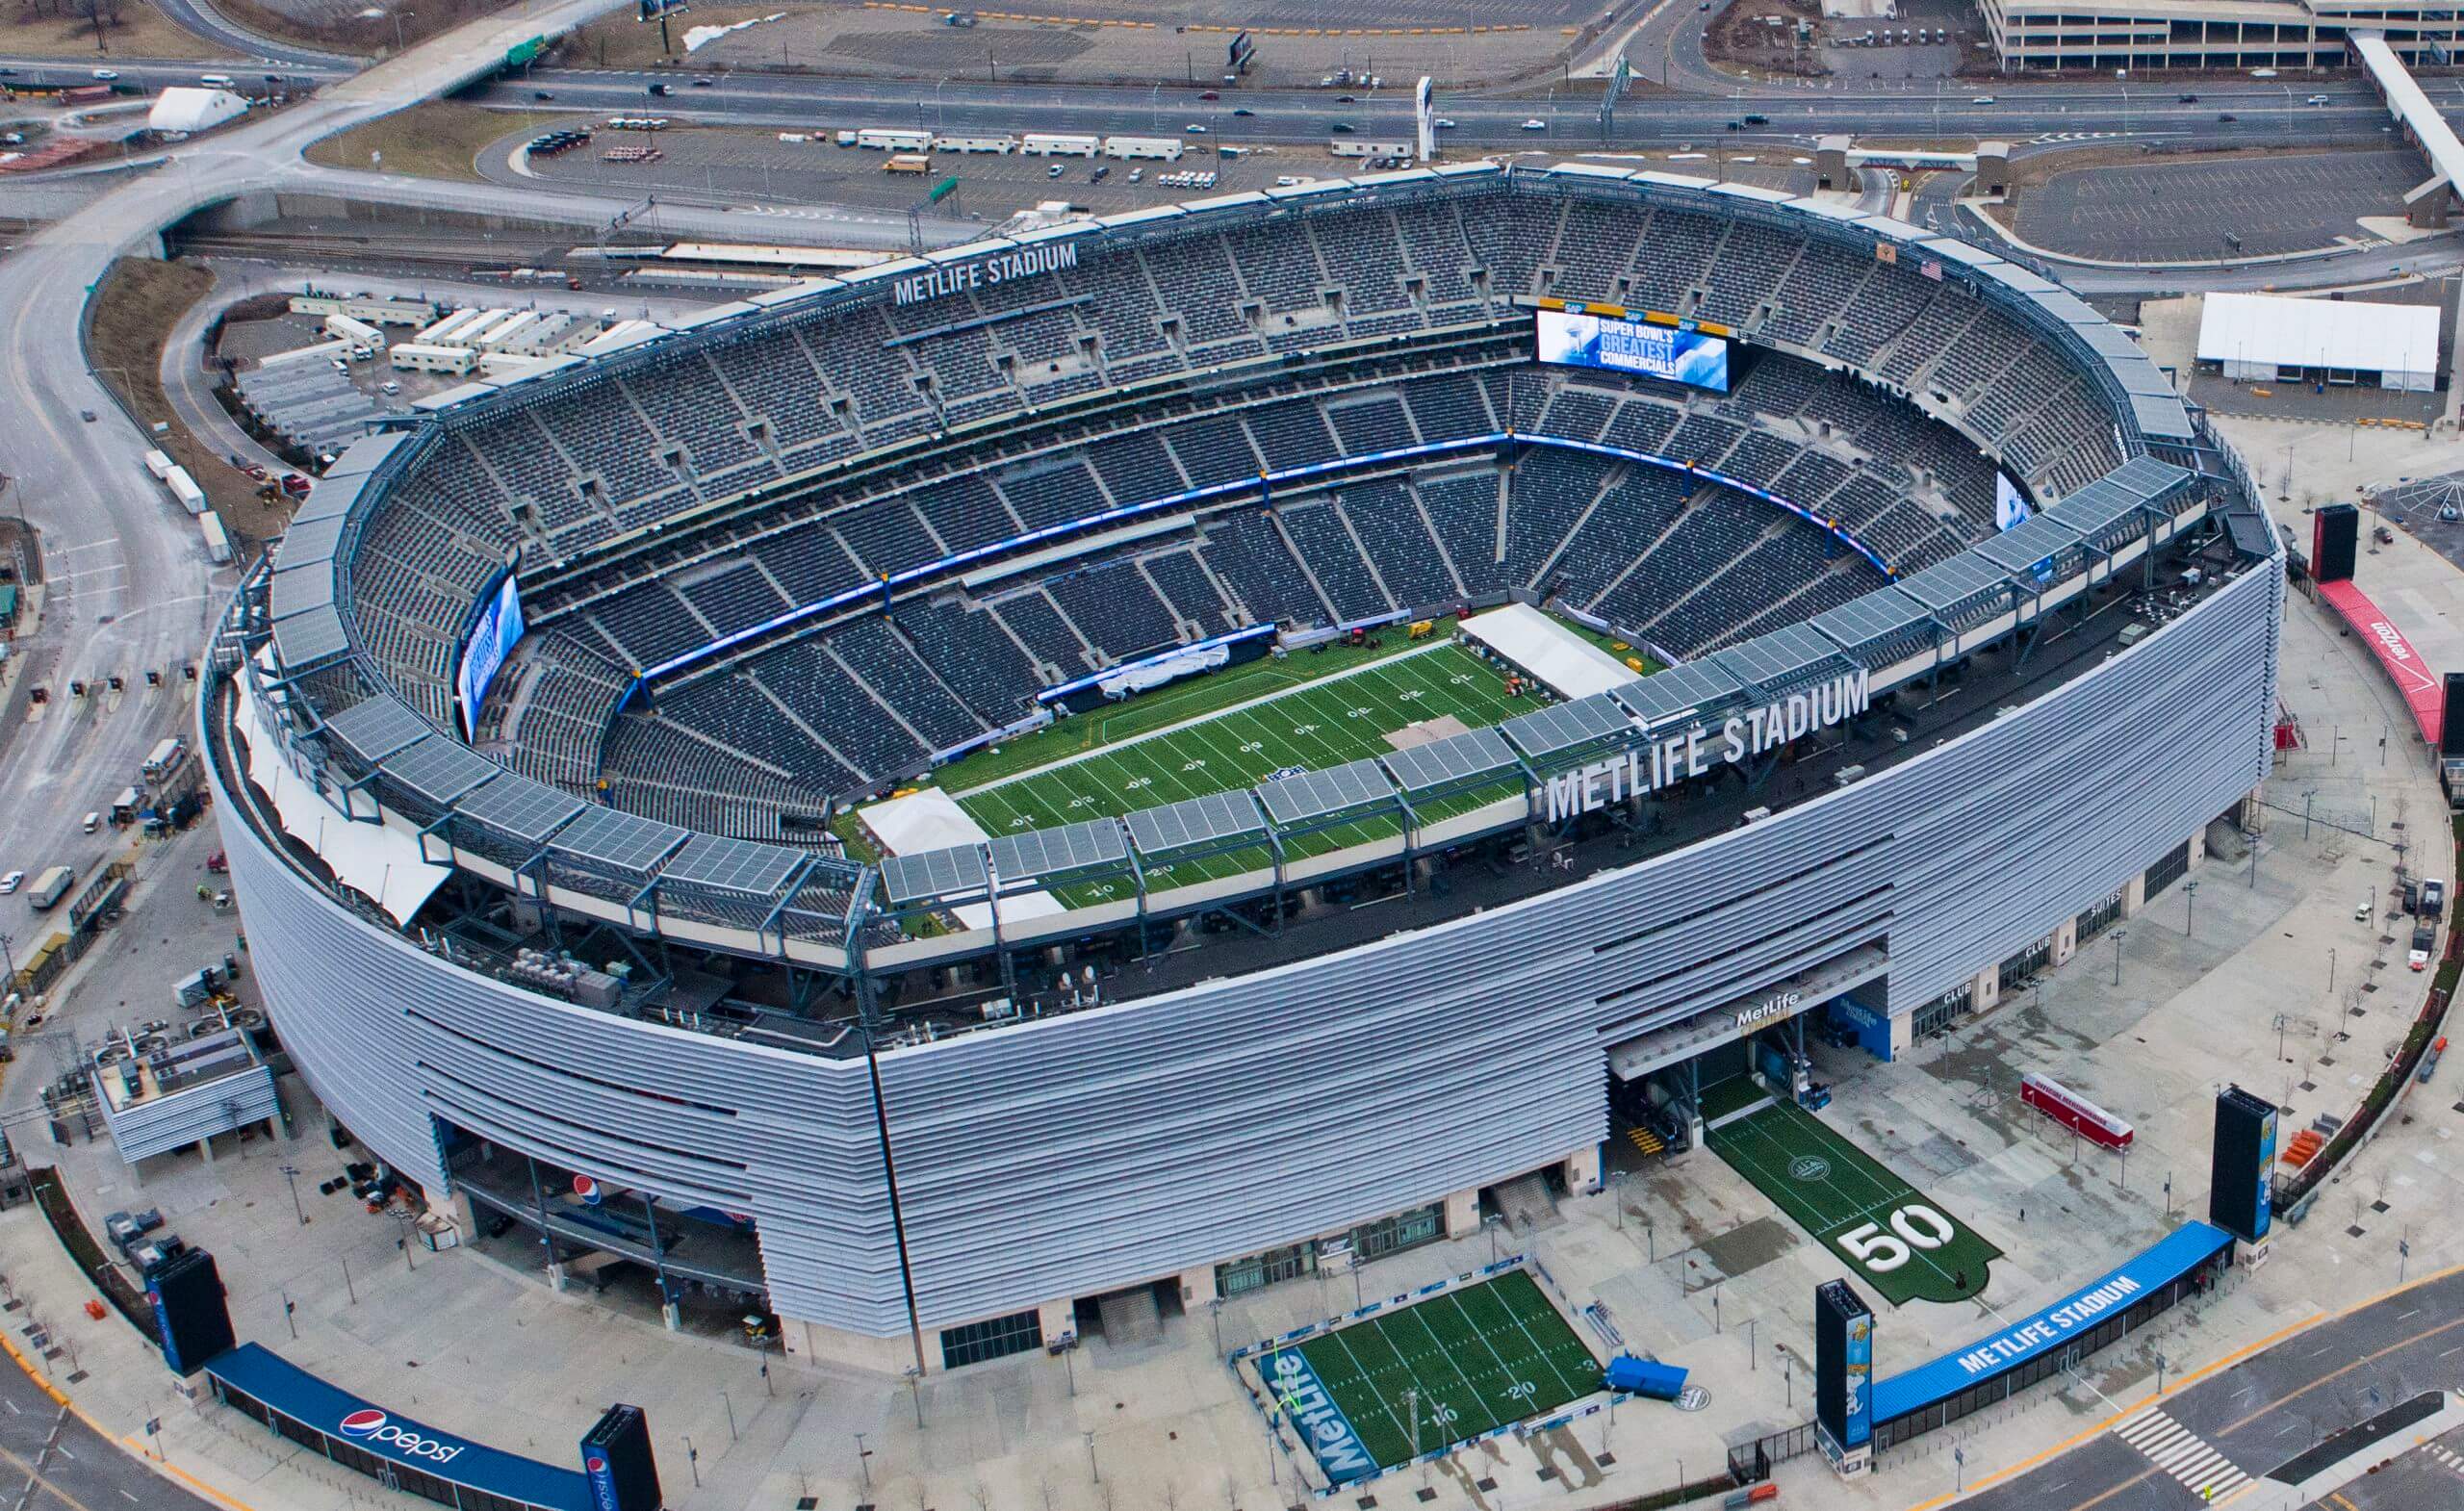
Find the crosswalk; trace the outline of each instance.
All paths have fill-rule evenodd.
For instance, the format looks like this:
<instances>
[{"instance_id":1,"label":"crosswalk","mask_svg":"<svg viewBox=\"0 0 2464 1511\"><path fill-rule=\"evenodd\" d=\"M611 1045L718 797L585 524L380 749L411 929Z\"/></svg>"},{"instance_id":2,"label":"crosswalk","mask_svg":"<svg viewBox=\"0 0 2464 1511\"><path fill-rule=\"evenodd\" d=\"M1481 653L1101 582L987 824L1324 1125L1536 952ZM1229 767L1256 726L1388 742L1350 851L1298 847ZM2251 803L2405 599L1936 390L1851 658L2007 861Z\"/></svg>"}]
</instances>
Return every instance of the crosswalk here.
<instances>
[{"instance_id":1,"label":"crosswalk","mask_svg":"<svg viewBox=\"0 0 2464 1511\"><path fill-rule=\"evenodd\" d=\"M2442 1444L2433 1443L2426 1446L2425 1450L2430 1458L2451 1473L2464 1477L2464 1456L2451 1450Z\"/></svg>"},{"instance_id":2,"label":"crosswalk","mask_svg":"<svg viewBox=\"0 0 2464 1511\"><path fill-rule=\"evenodd\" d=\"M2117 1424L2115 1434L2193 1493L2212 1502L2220 1500L2249 1483L2249 1478L2220 1452L2162 1410L2151 1407Z\"/></svg>"}]
</instances>

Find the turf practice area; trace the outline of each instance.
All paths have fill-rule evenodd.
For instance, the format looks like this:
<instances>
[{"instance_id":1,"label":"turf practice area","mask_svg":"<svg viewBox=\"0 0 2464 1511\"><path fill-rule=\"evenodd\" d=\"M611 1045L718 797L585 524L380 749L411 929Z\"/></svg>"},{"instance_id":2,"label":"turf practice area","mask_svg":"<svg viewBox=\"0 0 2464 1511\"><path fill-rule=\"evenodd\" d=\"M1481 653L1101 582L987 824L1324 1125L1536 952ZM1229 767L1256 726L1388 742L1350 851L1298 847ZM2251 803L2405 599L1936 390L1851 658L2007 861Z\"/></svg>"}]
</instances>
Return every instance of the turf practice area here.
<instances>
[{"instance_id":1,"label":"turf practice area","mask_svg":"<svg viewBox=\"0 0 2464 1511\"><path fill-rule=\"evenodd\" d=\"M1216 702L1198 703L1212 678L1149 696L1174 699L1185 722L1155 735L1103 747L1086 756L989 785L965 786L970 774L962 765L945 779L963 809L991 834L1037 829L1108 816L1259 782L1286 769L1334 766L1396 748L1386 736L1413 725L1450 717L1466 729L1489 726L1545 705L1541 694L1510 698L1499 671L1449 642L1364 663L1343 675L1320 678L1277 694L1276 672L1296 681L1312 670L1306 652L1262 671L1245 668ZM1268 863L1262 851L1147 866L1150 884L1158 887L1235 874ZM1391 816L1368 818L1287 844L1287 856L1305 856L1394 834L1399 822ZM1424 824L1521 789L1519 778L1419 808ZM1092 712L1063 721L1055 732L1108 715ZM1248 704L1207 716L1229 702Z\"/></svg>"},{"instance_id":2,"label":"turf practice area","mask_svg":"<svg viewBox=\"0 0 2464 1511\"><path fill-rule=\"evenodd\" d=\"M1982 1292L1999 1249L1981 1239L1804 1109L1783 1101L1708 1133L1707 1142L1717 1153L1813 1236L1839 1254L1859 1276L1898 1305L1913 1300L1952 1302Z\"/></svg>"},{"instance_id":3,"label":"turf practice area","mask_svg":"<svg viewBox=\"0 0 2464 1511\"><path fill-rule=\"evenodd\" d=\"M1449 1291L1258 1358L1259 1369L1284 1410L1308 1423L1318 1387L1350 1429L1350 1442L1322 1426L1302 1433L1338 1484L1407 1462L1419 1451L1440 1448L1577 1400L1602 1389L1602 1366L1525 1270L1515 1269L1479 1284Z\"/></svg>"}]
</instances>

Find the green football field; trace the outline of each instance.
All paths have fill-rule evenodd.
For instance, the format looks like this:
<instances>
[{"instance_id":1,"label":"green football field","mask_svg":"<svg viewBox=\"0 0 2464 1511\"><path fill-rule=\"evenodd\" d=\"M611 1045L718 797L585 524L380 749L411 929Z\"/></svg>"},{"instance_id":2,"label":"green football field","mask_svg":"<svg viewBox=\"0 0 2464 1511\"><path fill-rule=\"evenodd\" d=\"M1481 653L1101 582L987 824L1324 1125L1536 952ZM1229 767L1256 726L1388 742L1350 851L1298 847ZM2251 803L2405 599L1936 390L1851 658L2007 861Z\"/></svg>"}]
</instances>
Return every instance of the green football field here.
<instances>
[{"instance_id":1,"label":"green football field","mask_svg":"<svg viewBox=\"0 0 2464 1511\"><path fill-rule=\"evenodd\" d=\"M1563 1406L1602 1389L1602 1366L1526 1270L1514 1269L1483 1283L1444 1293L1308 1340L1293 1348L1307 1370L1296 1370L1274 1351L1259 1357L1261 1372L1290 1411L1302 1399L1293 1383L1313 1376L1352 1429L1362 1453L1379 1469L1406 1463L1419 1451L1438 1448ZM1321 1464L1339 1484L1373 1472L1367 1467L1348 1473L1319 1433Z\"/></svg>"},{"instance_id":2,"label":"green football field","mask_svg":"<svg viewBox=\"0 0 2464 1511\"><path fill-rule=\"evenodd\" d=\"M963 764L946 781L961 807L991 834L1053 827L1259 783L1286 768L1325 768L1393 750L1388 734L1421 722L1452 715L1466 730L1489 726L1546 705L1537 692L1511 699L1499 671L1449 642L1383 658L1280 692L1254 672L1201 706L1194 701L1209 679L1177 693L1187 722L1027 774L966 789ZM1262 850L1146 866L1150 888L1185 884L1265 866L1269 856ZM1353 822L1285 845L1288 859L1396 835L1399 819L1382 817ZM1424 823L1434 822L1521 789L1518 776L1417 809ZM1073 902L1099 901L1107 884L1064 888ZM1205 710L1259 698L1264 700L1208 717ZM1061 729L1098 715L1062 721Z\"/></svg>"},{"instance_id":3,"label":"green football field","mask_svg":"<svg viewBox=\"0 0 2464 1511\"><path fill-rule=\"evenodd\" d=\"M1811 1235L1836 1252L1857 1275L1898 1305L1913 1300L1952 1302L1984 1291L1991 1263L2003 1252L1968 1229L1809 1112L1784 1100L1707 1134L1708 1145Z\"/></svg>"}]
</instances>

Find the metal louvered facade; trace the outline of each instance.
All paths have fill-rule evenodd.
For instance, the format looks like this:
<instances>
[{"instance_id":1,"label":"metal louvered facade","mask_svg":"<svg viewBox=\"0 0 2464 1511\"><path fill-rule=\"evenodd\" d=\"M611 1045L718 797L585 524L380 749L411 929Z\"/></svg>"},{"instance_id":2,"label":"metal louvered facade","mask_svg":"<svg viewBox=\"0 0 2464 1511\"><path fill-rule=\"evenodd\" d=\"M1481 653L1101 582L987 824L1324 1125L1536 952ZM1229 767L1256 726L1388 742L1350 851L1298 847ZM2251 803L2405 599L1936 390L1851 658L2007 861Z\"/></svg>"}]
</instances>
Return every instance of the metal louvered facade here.
<instances>
[{"instance_id":1,"label":"metal louvered facade","mask_svg":"<svg viewBox=\"0 0 2464 1511\"><path fill-rule=\"evenodd\" d=\"M2093 907L2258 784L2269 765L2282 569L2261 562L2159 633L2009 715L1862 781L1729 833L1510 906L1254 975L882 1054L879 1068L921 1325L927 1329L1100 1292L1310 1237L1549 1164L1605 1136L1604 1054L1609 1043L1667 1015L1745 995L1861 943L1887 945L1891 1001L1921 1004ZM232 785L227 717L218 730L211 698L203 741L262 986L295 1059L334 1114L385 1158L438 1192L449 1189L432 1118L659 1195L756 1216L773 1303L783 1315L875 1338L909 1329L868 1063L711 1037L552 1001L458 968L347 909L267 837L251 797Z\"/></svg>"}]
</instances>

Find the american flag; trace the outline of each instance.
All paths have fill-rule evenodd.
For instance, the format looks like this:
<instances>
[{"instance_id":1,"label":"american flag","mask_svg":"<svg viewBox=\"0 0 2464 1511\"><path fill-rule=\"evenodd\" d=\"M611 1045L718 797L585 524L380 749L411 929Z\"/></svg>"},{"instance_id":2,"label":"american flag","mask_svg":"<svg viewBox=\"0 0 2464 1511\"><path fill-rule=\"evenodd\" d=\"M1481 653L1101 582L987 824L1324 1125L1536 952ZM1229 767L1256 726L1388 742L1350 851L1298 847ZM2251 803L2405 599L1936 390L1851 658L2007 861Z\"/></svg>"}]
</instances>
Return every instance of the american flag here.
<instances>
[{"instance_id":1,"label":"american flag","mask_svg":"<svg viewBox=\"0 0 2464 1511\"><path fill-rule=\"evenodd\" d=\"M1938 259L1928 259L1921 265L1920 271L1925 278L1940 282L1943 276L1942 265Z\"/></svg>"}]
</instances>

